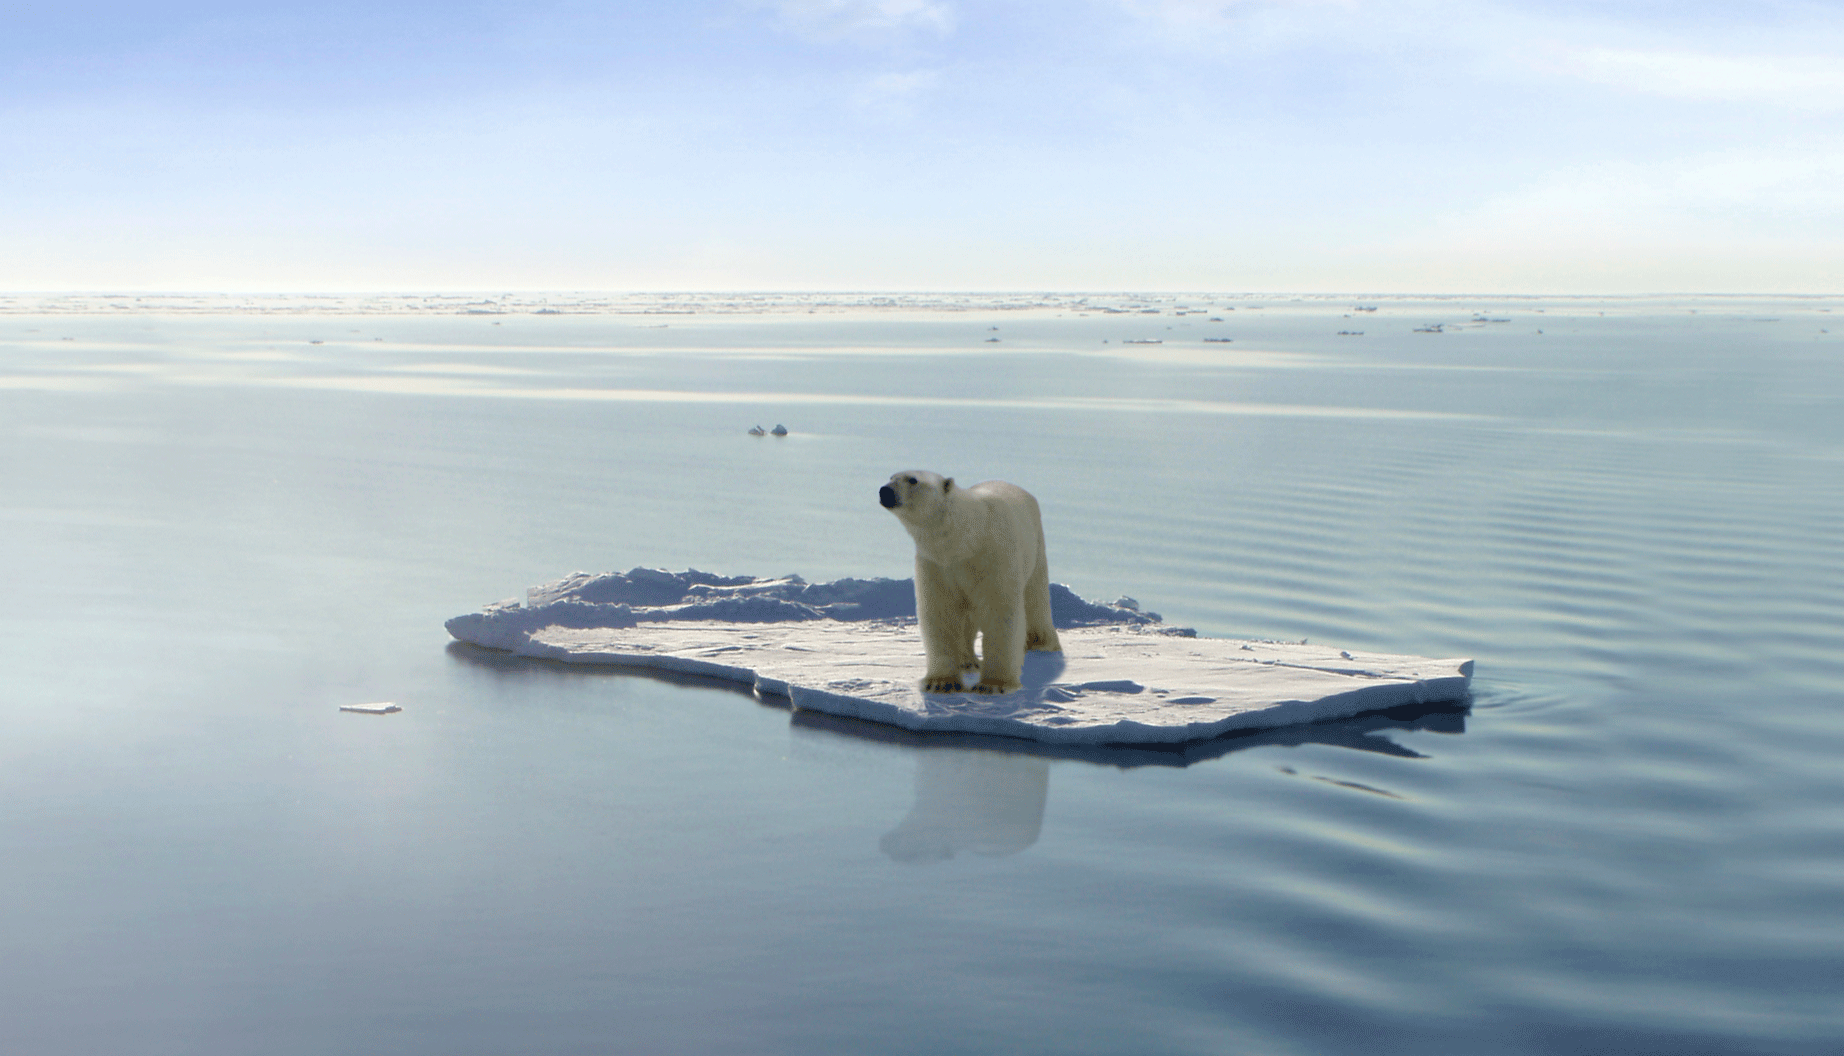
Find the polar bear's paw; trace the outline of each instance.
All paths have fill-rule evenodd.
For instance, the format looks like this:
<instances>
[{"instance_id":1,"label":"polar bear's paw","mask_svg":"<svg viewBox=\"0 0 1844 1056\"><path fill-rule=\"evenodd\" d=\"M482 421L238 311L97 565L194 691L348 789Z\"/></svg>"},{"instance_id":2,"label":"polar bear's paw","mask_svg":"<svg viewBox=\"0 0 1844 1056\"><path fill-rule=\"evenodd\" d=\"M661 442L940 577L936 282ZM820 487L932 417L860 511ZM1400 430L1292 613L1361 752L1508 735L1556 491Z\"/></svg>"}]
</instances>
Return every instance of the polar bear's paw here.
<instances>
[{"instance_id":1,"label":"polar bear's paw","mask_svg":"<svg viewBox=\"0 0 1844 1056\"><path fill-rule=\"evenodd\" d=\"M983 679L972 688L972 692L987 695L1000 695L1016 691L1022 688L1022 683L1017 681L1007 682L996 682Z\"/></svg>"},{"instance_id":2,"label":"polar bear's paw","mask_svg":"<svg viewBox=\"0 0 1844 1056\"><path fill-rule=\"evenodd\" d=\"M937 675L924 678L920 684L921 690L926 693L961 693L966 691L959 674L953 675Z\"/></svg>"}]
</instances>

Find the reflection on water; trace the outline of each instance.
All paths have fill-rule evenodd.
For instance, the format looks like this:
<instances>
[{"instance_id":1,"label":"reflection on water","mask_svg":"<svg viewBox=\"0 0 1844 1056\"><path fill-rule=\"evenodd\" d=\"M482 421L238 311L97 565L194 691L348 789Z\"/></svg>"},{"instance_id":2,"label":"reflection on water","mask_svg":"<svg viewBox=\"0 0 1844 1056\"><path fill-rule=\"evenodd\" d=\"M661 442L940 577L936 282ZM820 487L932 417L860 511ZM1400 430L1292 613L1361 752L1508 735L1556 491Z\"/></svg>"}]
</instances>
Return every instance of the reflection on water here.
<instances>
[{"instance_id":1,"label":"reflection on water","mask_svg":"<svg viewBox=\"0 0 1844 1056\"><path fill-rule=\"evenodd\" d=\"M1383 735L1389 731L1464 732L1470 701L1406 706L1333 721L1237 733L1209 740L1169 746L1048 744L1013 738L961 733L919 733L892 726L801 709L791 709L790 724L799 735L833 736L906 748L915 756L914 803L899 823L879 840L880 849L896 862L939 862L963 853L992 857L1015 855L1036 843L1043 824L1052 761L1075 761L1125 769L1149 766L1182 767L1256 747L1322 745L1411 759L1427 757ZM688 687L724 689L770 707L787 707L785 698L759 695L744 684L705 676L618 665L574 664L515 655L454 641L446 649L452 658L508 674L534 670L636 678ZM1032 653L1027 656L1026 681L1052 681L1063 668L1061 654ZM1365 785L1313 775L1306 776L1356 790L1393 795Z\"/></svg>"},{"instance_id":2,"label":"reflection on water","mask_svg":"<svg viewBox=\"0 0 1844 1056\"><path fill-rule=\"evenodd\" d=\"M1051 744L1005 737L960 733L917 733L892 726L805 710L795 710L790 718L794 728L937 751L956 749L1085 762L1124 769L1140 767L1185 767L1256 747L1321 745L1413 759L1427 757L1382 735L1392 731L1464 734L1471 703L1467 701L1404 706L1332 721L1232 733L1217 738L1174 745L1085 745Z\"/></svg>"},{"instance_id":3,"label":"reflection on water","mask_svg":"<svg viewBox=\"0 0 1844 1056\"><path fill-rule=\"evenodd\" d=\"M1040 834L1048 788L1049 762L1041 758L987 751L951 749L916 753L915 804L899 825L881 838L880 848L894 860L909 862L939 861L963 852L995 857L1018 853L1033 844Z\"/></svg>"},{"instance_id":4,"label":"reflection on water","mask_svg":"<svg viewBox=\"0 0 1844 1056\"><path fill-rule=\"evenodd\" d=\"M1413 759L1427 757L1380 734L1390 730L1464 733L1467 705L1413 705L1338 721L1263 730L1171 747L1050 745L1016 739L959 734L918 734L869 722L797 710L792 720L795 727L911 746L916 752L915 803L900 823L880 840L880 848L894 860L908 862L940 861L964 852L987 856L1014 855L1037 842L1048 796L1050 758L1124 767L1184 766L1260 746L1326 745ZM1363 785L1310 775L1320 780L1387 796L1394 795Z\"/></svg>"}]
</instances>

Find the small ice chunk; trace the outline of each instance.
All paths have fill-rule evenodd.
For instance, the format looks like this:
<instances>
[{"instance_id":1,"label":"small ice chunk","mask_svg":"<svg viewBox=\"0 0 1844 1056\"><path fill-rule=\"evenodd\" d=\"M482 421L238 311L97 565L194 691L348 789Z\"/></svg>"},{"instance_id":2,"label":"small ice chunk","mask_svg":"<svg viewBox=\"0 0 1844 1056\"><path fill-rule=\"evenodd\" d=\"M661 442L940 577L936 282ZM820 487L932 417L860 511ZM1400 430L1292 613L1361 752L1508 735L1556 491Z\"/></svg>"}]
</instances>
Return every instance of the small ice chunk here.
<instances>
[{"instance_id":1,"label":"small ice chunk","mask_svg":"<svg viewBox=\"0 0 1844 1056\"><path fill-rule=\"evenodd\" d=\"M386 714L400 712L401 707L392 702L379 702L366 704L346 705L340 707L341 712L349 712L369 714Z\"/></svg>"}]
</instances>

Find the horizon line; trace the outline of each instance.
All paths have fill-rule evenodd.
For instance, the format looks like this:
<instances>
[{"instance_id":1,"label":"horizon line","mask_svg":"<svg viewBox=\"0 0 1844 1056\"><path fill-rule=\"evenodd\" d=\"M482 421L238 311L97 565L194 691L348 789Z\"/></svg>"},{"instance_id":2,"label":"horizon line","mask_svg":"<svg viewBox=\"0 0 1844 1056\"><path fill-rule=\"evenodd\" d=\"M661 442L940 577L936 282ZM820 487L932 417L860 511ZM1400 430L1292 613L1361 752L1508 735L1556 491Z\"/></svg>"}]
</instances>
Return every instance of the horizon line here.
<instances>
[{"instance_id":1,"label":"horizon line","mask_svg":"<svg viewBox=\"0 0 1844 1056\"><path fill-rule=\"evenodd\" d=\"M1665 297L1704 298L1763 297L1793 299L1819 299L1844 297L1844 289L1833 292L1805 292L1656 290L1640 292L1519 292L1317 289L1241 290L1194 288L1163 288L1067 289L1026 287L1001 289L909 288L834 288L784 289L750 288L663 288L529 287L322 289L140 289L117 287L85 289L0 289L0 298L98 297L103 298L195 297L289 297L498 298L548 296L651 297L696 297L729 296L789 298L822 297L1055 297L1059 298L1204 296L1247 298L1392 298L1441 299L1482 298L1525 299L1639 299Z\"/></svg>"}]
</instances>

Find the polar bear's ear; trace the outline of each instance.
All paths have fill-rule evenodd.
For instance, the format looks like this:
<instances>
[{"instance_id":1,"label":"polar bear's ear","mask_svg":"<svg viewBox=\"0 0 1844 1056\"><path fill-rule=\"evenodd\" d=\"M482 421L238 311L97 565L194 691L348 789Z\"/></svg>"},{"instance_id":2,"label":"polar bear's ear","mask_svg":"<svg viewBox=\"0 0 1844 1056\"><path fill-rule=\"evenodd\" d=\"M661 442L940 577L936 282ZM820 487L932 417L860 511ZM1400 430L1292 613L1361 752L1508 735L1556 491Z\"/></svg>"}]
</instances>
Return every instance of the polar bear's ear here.
<instances>
[{"instance_id":1,"label":"polar bear's ear","mask_svg":"<svg viewBox=\"0 0 1844 1056\"><path fill-rule=\"evenodd\" d=\"M948 478L943 481L942 487L944 494L950 492L954 486L954 482L952 478Z\"/></svg>"}]
</instances>

